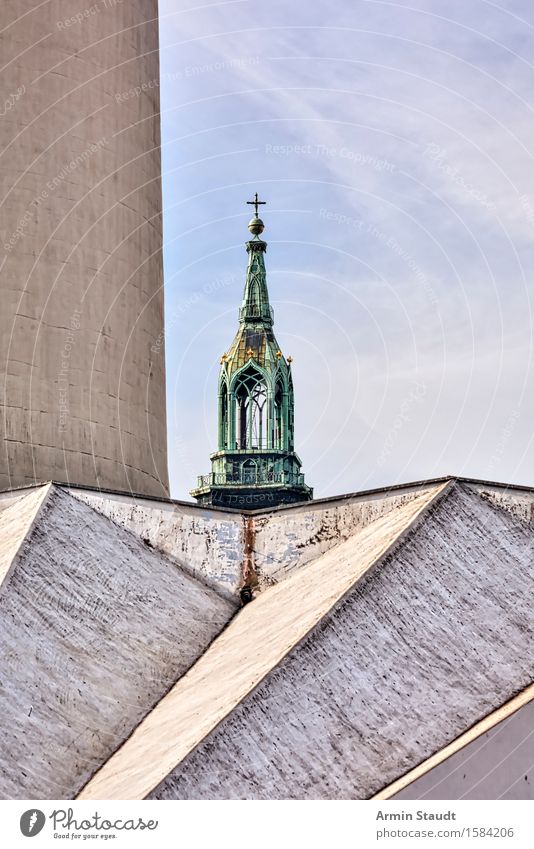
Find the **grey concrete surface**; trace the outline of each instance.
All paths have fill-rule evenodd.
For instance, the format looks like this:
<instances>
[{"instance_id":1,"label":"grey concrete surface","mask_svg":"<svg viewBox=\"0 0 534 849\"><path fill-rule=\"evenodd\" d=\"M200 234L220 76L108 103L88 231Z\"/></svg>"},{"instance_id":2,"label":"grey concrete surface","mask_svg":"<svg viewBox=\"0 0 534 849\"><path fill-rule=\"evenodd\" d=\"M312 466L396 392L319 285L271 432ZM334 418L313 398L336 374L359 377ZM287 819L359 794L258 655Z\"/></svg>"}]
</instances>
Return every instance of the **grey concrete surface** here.
<instances>
[{"instance_id":1,"label":"grey concrete surface","mask_svg":"<svg viewBox=\"0 0 534 849\"><path fill-rule=\"evenodd\" d=\"M369 571L305 639L295 647L202 743L174 769L150 797L161 799L251 798L272 799L365 799L434 753L527 685L534 677L530 598L534 582L531 529L458 483L451 492L429 508L422 522L398 549ZM299 582L303 604L307 598L306 574L315 576L321 557L267 592L265 596ZM354 537L354 560L360 556L359 535L372 532L373 523ZM350 539L322 556L329 559L352 544ZM394 511L376 522L377 528ZM331 568L332 582L337 569Z\"/></svg>"},{"instance_id":2,"label":"grey concrete surface","mask_svg":"<svg viewBox=\"0 0 534 849\"><path fill-rule=\"evenodd\" d=\"M476 739L391 798L397 799L423 800L442 799L534 799L534 701L531 701L509 717Z\"/></svg>"},{"instance_id":3,"label":"grey concrete surface","mask_svg":"<svg viewBox=\"0 0 534 849\"><path fill-rule=\"evenodd\" d=\"M5 560L13 561L0 585L0 711L2 718L2 745L0 749L0 799L71 798L132 731L167 690L193 664L232 617L237 606L200 583L163 556L57 486L28 491L19 505L15 503L0 514L0 569Z\"/></svg>"},{"instance_id":4,"label":"grey concrete surface","mask_svg":"<svg viewBox=\"0 0 534 849\"><path fill-rule=\"evenodd\" d=\"M85 6L68 0L4 0L0 5L0 117L0 423L0 490L50 480L55 480L162 496L168 492L166 445L160 162L158 25L156 0L98 0Z\"/></svg>"}]
</instances>

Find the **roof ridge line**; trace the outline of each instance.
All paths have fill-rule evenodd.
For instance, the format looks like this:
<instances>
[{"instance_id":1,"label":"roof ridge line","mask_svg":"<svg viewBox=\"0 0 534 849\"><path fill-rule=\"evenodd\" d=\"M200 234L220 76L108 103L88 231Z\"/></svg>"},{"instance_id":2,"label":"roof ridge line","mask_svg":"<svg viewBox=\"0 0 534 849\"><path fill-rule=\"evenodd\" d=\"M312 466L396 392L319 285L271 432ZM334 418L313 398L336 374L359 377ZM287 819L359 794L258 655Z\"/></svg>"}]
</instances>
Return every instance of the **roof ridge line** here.
<instances>
[{"instance_id":1,"label":"roof ridge line","mask_svg":"<svg viewBox=\"0 0 534 849\"><path fill-rule=\"evenodd\" d=\"M390 516L403 504L394 504L384 513L365 524L354 529L352 533L335 543L325 551L319 553L308 561L292 570L289 574L280 580L287 580L294 575L300 573L309 566L325 556L330 552L335 552L342 546L361 534L368 529L372 529L377 522ZM390 544L389 548L393 548L418 522L428 510L449 493L458 483L457 478L449 478L443 481L436 481L434 488L439 485L440 489L416 512L408 524ZM368 567L367 572L380 560L389 553L389 549L386 553L377 556L377 560ZM413 503L424 495L424 490L405 504ZM244 516L245 520L251 518L253 522L260 517L250 517ZM428 486L428 490L433 488Z\"/></svg>"},{"instance_id":2,"label":"roof ridge line","mask_svg":"<svg viewBox=\"0 0 534 849\"><path fill-rule=\"evenodd\" d=\"M24 543L32 533L38 518L41 514L43 509L49 498L53 484L50 482L35 487L35 492L31 493L27 493L20 497L24 499L29 498L33 495L40 496L36 499L37 503L30 521L26 524L24 532L21 535L15 550L11 557L11 561L9 565L3 573L0 570L0 591L10 577L14 569L19 554ZM5 508L3 512L3 516L10 512L17 504L20 510L19 499L15 499L14 503ZM43 492L39 493L42 488Z\"/></svg>"},{"instance_id":3,"label":"roof ridge line","mask_svg":"<svg viewBox=\"0 0 534 849\"><path fill-rule=\"evenodd\" d=\"M365 574L386 557L395 549L400 542L403 542L405 537L425 518L427 513L433 509L453 491L457 485L457 479L448 479L441 485L437 491L414 515L403 530L398 535L388 546L386 550L370 565ZM387 512L386 516L390 515Z\"/></svg>"},{"instance_id":4,"label":"roof ridge line","mask_svg":"<svg viewBox=\"0 0 534 849\"><path fill-rule=\"evenodd\" d=\"M279 623L278 632L281 644L277 646L273 640L268 647L268 657L261 663L254 654L254 646L249 642L252 669L247 664L247 655L241 655L241 669L232 671L237 678L232 690L226 677L225 686L230 695L223 699L216 693L209 693L210 666L219 654L228 657L233 643L240 635L232 636L238 627L246 627L258 606L272 603L275 596L300 585L303 574L317 570L334 551L340 552L337 545L283 581L265 591L252 603L241 610L186 673L174 683L168 692L142 720L127 739L93 775L78 794L77 799L125 798L124 776L128 776L127 786L138 785L127 798L144 799L181 763L212 734L215 730L265 679L319 624L354 587L358 581L387 556L423 518L429 509L449 493L456 481L446 480L429 498L428 493L418 496L424 503L410 515L392 539L375 553L370 552L370 561L358 574L354 566L344 582L342 574L338 579L342 585L332 594L326 593L321 607L313 599L309 600L310 608L300 616L297 624L293 616L286 622ZM165 726L165 756L174 748L168 745L168 735L172 734L171 723L181 721L175 704L191 699L194 705L187 707L187 715L205 716L201 702L206 699L217 705L215 714L207 717L204 727L195 735L189 720L185 733L181 735L183 753L177 748L172 758L172 766L165 765L164 769L154 769L152 777L146 778L149 774L146 758L140 756L139 751L147 752L143 732L150 740L148 749L159 764L163 755L155 752L154 739L158 737L158 726ZM387 527L395 511L389 511L343 542L348 545L356 537L368 536L381 524ZM409 511L414 505L415 499L397 509ZM260 640L261 629L252 629L256 639ZM186 739L188 733L193 737L190 741ZM119 759L118 767L112 762ZM204 686L199 686L204 677ZM137 766L142 760L142 769Z\"/></svg>"}]
</instances>

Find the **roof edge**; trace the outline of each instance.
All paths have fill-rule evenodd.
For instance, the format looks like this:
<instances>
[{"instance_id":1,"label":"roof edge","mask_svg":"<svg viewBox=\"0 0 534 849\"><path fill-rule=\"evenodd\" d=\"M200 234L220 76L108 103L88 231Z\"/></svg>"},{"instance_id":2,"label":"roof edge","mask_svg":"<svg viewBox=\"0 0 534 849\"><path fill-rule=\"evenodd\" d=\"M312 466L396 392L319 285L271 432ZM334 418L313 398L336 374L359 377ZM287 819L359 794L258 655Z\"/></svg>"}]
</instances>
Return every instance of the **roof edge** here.
<instances>
[{"instance_id":1,"label":"roof edge","mask_svg":"<svg viewBox=\"0 0 534 849\"><path fill-rule=\"evenodd\" d=\"M218 506L200 505L193 501L188 501L161 496L149 495L132 491L109 489L91 486L85 484L71 483L53 480L30 483L23 486L0 490L0 494L16 492L51 484L62 488L87 491L97 494L121 496L137 500L152 501L156 503L172 504L202 511L225 513L236 516L241 515L251 516L264 515L301 508L308 508L318 505L382 494L398 492L404 489L436 485L450 481L500 488L504 490L534 493L534 485L530 486L466 477L459 475L446 475L437 477L412 481L380 487L355 491L289 504L283 504L270 508L261 508L253 510Z\"/></svg>"},{"instance_id":2,"label":"roof edge","mask_svg":"<svg viewBox=\"0 0 534 849\"><path fill-rule=\"evenodd\" d=\"M36 501L31 518L26 524L23 532L22 532L11 557L11 562L3 572L0 572L0 590L11 576L16 565L19 554L24 543L30 536L36 524L38 518L41 514L44 506L48 500L53 485L50 483L45 484L40 484L29 488L25 487L24 490L29 489L35 490ZM17 500L15 503L8 506L5 511L6 513L16 507L21 508Z\"/></svg>"},{"instance_id":3,"label":"roof edge","mask_svg":"<svg viewBox=\"0 0 534 849\"><path fill-rule=\"evenodd\" d=\"M356 491L333 496L315 499L311 501L278 506L273 508L250 510L241 512L256 515L262 515L304 507L369 496L376 494L384 494L396 492L405 489L437 485L443 483L457 481L455 482L486 486L490 486L507 490L529 492L534 494L534 486L506 483L481 479L465 477L458 475L446 475L440 477L413 481L365 490Z\"/></svg>"},{"instance_id":4,"label":"roof edge","mask_svg":"<svg viewBox=\"0 0 534 849\"><path fill-rule=\"evenodd\" d=\"M414 768L387 786L369 799L373 801L388 800L407 787L466 746L516 712L534 699L534 681L515 696L474 724L465 732Z\"/></svg>"}]
</instances>

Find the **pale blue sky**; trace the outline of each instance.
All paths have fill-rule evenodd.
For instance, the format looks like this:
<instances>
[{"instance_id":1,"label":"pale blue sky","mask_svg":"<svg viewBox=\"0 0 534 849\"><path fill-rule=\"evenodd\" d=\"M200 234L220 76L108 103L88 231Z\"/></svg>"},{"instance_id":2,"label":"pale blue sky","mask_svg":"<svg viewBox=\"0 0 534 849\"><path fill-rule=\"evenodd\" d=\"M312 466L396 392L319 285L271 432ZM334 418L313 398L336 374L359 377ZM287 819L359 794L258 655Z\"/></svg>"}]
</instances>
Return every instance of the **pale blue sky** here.
<instances>
[{"instance_id":1,"label":"pale blue sky","mask_svg":"<svg viewBox=\"0 0 534 849\"><path fill-rule=\"evenodd\" d=\"M443 1L379 2L251 2L244 0L188 8L184 0L160 0L169 442L172 495L181 499L210 466L209 455L216 445L216 389L220 355L233 341L244 280L249 197L257 190L263 198L269 286L276 319L275 331L284 353L293 355L296 399L296 441L308 482L318 497L451 473L534 485L532 330L532 289L534 261L534 10L528 2Z\"/></svg>"}]
</instances>

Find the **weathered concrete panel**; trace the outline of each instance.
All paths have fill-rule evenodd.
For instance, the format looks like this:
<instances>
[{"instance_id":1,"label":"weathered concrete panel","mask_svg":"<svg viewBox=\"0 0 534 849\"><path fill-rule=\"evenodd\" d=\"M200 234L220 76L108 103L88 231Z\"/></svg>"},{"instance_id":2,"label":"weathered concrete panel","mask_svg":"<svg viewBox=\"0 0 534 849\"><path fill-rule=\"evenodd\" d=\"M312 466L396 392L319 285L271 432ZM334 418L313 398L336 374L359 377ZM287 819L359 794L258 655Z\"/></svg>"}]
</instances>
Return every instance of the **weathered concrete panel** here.
<instances>
[{"instance_id":1,"label":"weathered concrete panel","mask_svg":"<svg viewBox=\"0 0 534 849\"><path fill-rule=\"evenodd\" d=\"M491 483L473 482L468 481L464 484L474 491L478 492L480 496L489 502L508 511L514 516L534 529L534 491L517 487L508 487Z\"/></svg>"},{"instance_id":2,"label":"weathered concrete panel","mask_svg":"<svg viewBox=\"0 0 534 849\"><path fill-rule=\"evenodd\" d=\"M277 585L268 589L250 604L246 605L200 659L146 718L122 747L85 787L79 798L143 798L223 720L234 710L243 718L241 703L248 705L247 696L314 627L318 626L322 619L376 561L399 542L400 537L421 520L433 498L438 497L444 488L439 486L380 518L343 543ZM233 754L228 751L229 763L251 744L261 760L261 750L257 749L251 731L260 733L260 718L252 713L249 727L241 727L242 737ZM291 731L294 721L292 705L288 709L280 725L267 719L263 727L265 734L283 742ZM320 682L322 666L313 668L312 678ZM218 755L216 751L213 767L215 776L219 768ZM306 752L316 744L311 736L307 741ZM201 749L211 759L211 747ZM192 780L191 793L199 786ZM351 635L351 649L355 644L355 636ZM307 688L300 693L305 701ZM304 706L296 704L297 713ZM228 787L232 794L233 780Z\"/></svg>"},{"instance_id":3,"label":"weathered concrete panel","mask_svg":"<svg viewBox=\"0 0 534 849\"><path fill-rule=\"evenodd\" d=\"M402 489L329 499L261 515L242 516L237 513L172 502L167 503L71 488L73 494L176 560L183 567L229 596L238 598L240 588L250 581L259 591L288 577L291 573L347 539L376 519L434 489L436 484L406 486Z\"/></svg>"},{"instance_id":4,"label":"weathered concrete panel","mask_svg":"<svg viewBox=\"0 0 534 849\"><path fill-rule=\"evenodd\" d=\"M254 545L254 566L261 586L266 586L284 579L295 569L313 560L391 510L410 501L433 488L435 483L410 485L390 491L382 491L346 497L333 498L254 517L255 540Z\"/></svg>"},{"instance_id":5,"label":"weathered concrete panel","mask_svg":"<svg viewBox=\"0 0 534 849\"><path fill-rule=\"evenodd\" d=\"M70 798L117 747L169 688L193 663L232 617L236 606L184 573L174 564L61 489L53 487L0 592L0 713L2 725L2 745L0 749L0 797L5 798Z\"/></svg>"},{"instance_id":6,"label":"weathered concrete panel","mask_svg":"<svg viewBox=\"0 0 534 849\"><path fill-rule=\"evenodd\" d=\"M163 315L157 0L129 0L76 4L69 0L2 0L0 7L1 98L0 145L0 385L0 489L53 480L162 496L168 493L166 442Z\"/></svg>"},{"instance_id":7,"label":"weathered concrete panel","mask_svg":"<svg viewBox=\"0 0 534 849\"><path fill-rule=\"evenodd\" d=\"M0 492L0 513L13 505L17 502L21 502L25 500L27 496L37 491L38 490L43 491L47 484L40 487L30 487L18 490Z\"/></svg>"},{"instance_id":8,"label":"weathered concrete panel","mask_svg":"<svg viewBox=\"0 0 534 849\"><path fill-rule=\"evenodd\" d=\"M244 522L242 515L205 509L193 505L134 498L127 496L99 493L78 489L70 489L73 495L110 519L133 533L152 547L170 557L186 571L215 588L224 596L239 598L239 590L243 585L244 542L243 536Z\"/></svg>"},{"instance_id":9,"label":"weathered concrete panel","mask_svg":"<svg viewBox=\"0 0 534 849\"><path fill-rule=\"evenodd\" d=\"M534 700L529 703L421 777L391 798L397 799L534 799Z\"/></svg>"},{"instance_id":10,"label":"weathered concrete panel","mask_svg":"<svg viewBox=\"0 0 534 849\"><path fill-rule=\"evenodd\" d=\"M0 588L5 580L16 556L39 512L41 506L48 494L50 486L46 485L38 488L29 488L21 493L13 494L0 499Z\"/></svg>"},{"instance_id":11,"label":"weathered concrete panel","mask_svg":"<svg viewBox=\"0 0 534 849\"><path fill-rule=\"evenodd\" d=\"M534 577L531 531L505 511L493 507L469 490L457 486L427 511L423 520L397 551L372 570L266 678L151 795L159 799L218 798L367 798L418 764L531 682L534 677L534 634L531 611ZM279 586L266 591L259 601L299 583L304 604L311 587L305 575L317 576L317 560ZM358 544L364 531L354 538L354 558L359 557ZM349 542L323 556L328 561ZM296 618L299 614L298 603L292 598Z\"/></svg>"}]
</instances>

